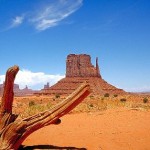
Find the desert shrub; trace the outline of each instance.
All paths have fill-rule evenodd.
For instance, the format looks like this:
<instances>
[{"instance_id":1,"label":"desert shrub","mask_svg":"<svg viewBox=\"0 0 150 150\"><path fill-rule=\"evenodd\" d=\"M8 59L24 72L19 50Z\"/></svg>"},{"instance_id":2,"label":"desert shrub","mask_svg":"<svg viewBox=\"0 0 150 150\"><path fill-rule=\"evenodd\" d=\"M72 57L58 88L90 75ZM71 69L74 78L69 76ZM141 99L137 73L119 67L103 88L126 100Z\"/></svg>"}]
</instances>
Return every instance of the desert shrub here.
<instances>
[{"instance_id":1,"label":"desert shrub","mask_svg":"<svg viewBox=\"0 0 150 150\"><path fill-rule=\"evenodd\" d=\"M126 102L126 98L121 98L120 101L122 102Z\"/></svg>"},{"instance_id":2,"label":"desert shrub","mask_svg":"<svg viewBox=\"0 0 150 150\"><path fill-rule=\"evenodd\" d=\"M60 98L60 94L56 94L55 97L56 98Z\"/></svg>"},{"instance_id":3,"label":"desert shrub","mask_svg":"<svg viewBox=\"0 0 150 150\"><path fill-rule=\"evenodd\" d=\"M148 98L144 98L143 101L143 103L147 103L148 102Z\"/></svg>"},{"instance_id":4,"label":"desert shrub","mask_svg":"<svg viewBox=\"0 0 150 150\"><path fill-rule=\"evenodd\" d=\"M29 107L36 105L35 104L35 102L33 101L29 101Z\"/></svg>"},{"instance_id":5,"label":"desert shrub","mask_svg":"<svg viewBox=\"0 0 150 150\"><path fill-rule=\"evenodd\" d=\"M102 102L104 99L104 97L101 97Z\"/></svg>"},{"instance_id":6,"label":"desert shrub","mask_svg":"<svg viewBox=\"0 0 150 150\"><path fill-rule=\"evenodd\" d=\"M95 97L92 95L89 97L92 99Z\"/></svg>"},{"instance_id":7,"label":"desert shrub","mask_svg":"<svg viewBox=\"0 0 150 150\"><path fill-rule=\"evenodd\" d=\"M109 93L105 93L104 96L105 97L109 97Z\"/></svg>"},{"instance_id":8,"label":"desert shrub","mask_svg":"<svg viewBox=\"0 0 150 150\"><path fill-rule=\"evenodd\" d=\"M91 104L87 104L88 111L94 111L98 110L98 104L94 104L90 103Z\"/></svg>"},{"instance_id":9,"label":"desert shrub","mask_svg":"<svg viewBox=\"0 0 150 150\"><path fill-rule=\"evenodd\" d=\"M114 94L114 97L118 97L118 95L116 94Z\"/></svg>"},{"instance_id":10,"label":"desert shrub","mask_svg":"<svg viewBox=\"0 0 150 150\"><path fill-rule=\"evenodd\" d=\"M94 105L93 104L89 104L90 107L94 107Z\"/></svg>"}]
</instances>

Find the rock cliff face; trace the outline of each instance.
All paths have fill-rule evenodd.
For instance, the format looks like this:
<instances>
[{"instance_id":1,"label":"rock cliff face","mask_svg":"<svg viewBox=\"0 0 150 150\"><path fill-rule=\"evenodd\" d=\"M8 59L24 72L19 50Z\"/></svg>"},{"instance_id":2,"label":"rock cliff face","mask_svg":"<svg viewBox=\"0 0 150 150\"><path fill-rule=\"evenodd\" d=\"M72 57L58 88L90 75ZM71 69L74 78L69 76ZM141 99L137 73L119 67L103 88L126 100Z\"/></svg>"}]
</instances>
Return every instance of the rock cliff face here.
<instances>
[{"instance_id":1,"label":"rock cliff face","mask_svg":"<svg viewBox=\"0 0 150 150\"><path fill-rule=\"evenodd\" d=\"M101 77L100 75L98 63L98 57L96 60L96 67L94 67L91 63L91 57L89 55L83 54L79 55L71 54L67 56L66 65L66 77Z\"/></svg>"},{"instance_id":2,"label":"rock cliff face","mask_svg":"<svg viewBox=\"0 0 150 150\"><path fill-rule=\"evenodd\" d=\"M76 54L71 54L67 56L66 65L66 77L61 80L57 83L49 88L45 89L43 89L38 93L36 94L42 94L46 95L55 94L65 94L67 95L74 91L82 82L86 81L90 84L91 90L91 95L102 95L106 93L115 94L123 94L126 92L121 89L119 89L106 82L107 81L103 80L100 74L100 72L98 62L98 58L96 58L96 66L92 65L90 56L85 54L75 55Z\"/></svg>"}]
</instances>

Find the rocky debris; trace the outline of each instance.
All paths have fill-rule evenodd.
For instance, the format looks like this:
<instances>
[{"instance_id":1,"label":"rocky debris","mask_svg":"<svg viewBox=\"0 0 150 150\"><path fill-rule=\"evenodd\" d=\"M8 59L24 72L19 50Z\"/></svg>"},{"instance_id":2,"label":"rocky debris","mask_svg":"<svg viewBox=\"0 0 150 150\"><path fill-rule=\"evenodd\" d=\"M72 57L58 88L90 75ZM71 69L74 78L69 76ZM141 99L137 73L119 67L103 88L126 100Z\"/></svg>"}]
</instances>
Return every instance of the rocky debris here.
<instances>
[{"instance_id":1,"label":"rocky debris","mask_svg":"<svg viewBox=\"0 0 150 150\"><path fill-rule=\"evenodd\" d=\"M96 68L91 62L91 58L89 55L83 54L78 55L72 54L71 54L67 56L66 65L66 77L57 82L56 84L48 88L45 88L34 94L45 95L58 94L67 95L73 92L79 85L85 81L87 81L90 86L91 90L91 95L102 95L106 93L113 94L123 94L127 93L123 90L121 89L119 89L108 83L101 77L100 71L98 63L98 58L96 58Z\"/></svg>"}]
</instances>

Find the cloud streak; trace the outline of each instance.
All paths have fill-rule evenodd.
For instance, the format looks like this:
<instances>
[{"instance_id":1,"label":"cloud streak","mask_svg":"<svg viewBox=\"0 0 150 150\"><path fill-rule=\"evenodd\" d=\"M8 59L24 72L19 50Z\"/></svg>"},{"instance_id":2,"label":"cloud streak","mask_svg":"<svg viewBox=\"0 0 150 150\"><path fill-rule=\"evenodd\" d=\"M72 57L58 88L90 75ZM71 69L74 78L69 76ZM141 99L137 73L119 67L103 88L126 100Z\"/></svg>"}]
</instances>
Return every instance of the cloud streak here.
<instances>
[{"instance_id":1,"label":"cloud streak","mask_svg":"<svg viewBox=\"0 0 150 150\"><path fill-rule=\"evenodd\" d=\"M21 70L20 70L17 75L15 81L16 84L19 84L20 88L21 89L25 88L26 84L29 88L37 90L42 89L44 85L48 82L49 82L51 86L52 85L56 83L61 79L64 78L64 75L54 75L46 74L42 72L33 72L25 69ZM0 75L0 84L2 84L5 78L5 75Z\"/></svg>"},{"instance_id":2,"label":"cloud streak","mask_svg":"<svg viewBox=\"0 0 150 150\"><path fill-rule=\"evenodd\" d=\"M26 10L26 12L22 12L22 14L27 14L25 15L19 15L13 18L10 27L11 28L17 27L22 24L26 22L27 23L33 25L36 30L41 31L45 30L52 27L59 25L61 21L68 17L75 12L82 6L83 2L83 0L62 0L48 1L44 0L46 1L42 1L41 7L37 2L37 8L32 10Z\"/></svg>"},{"instance_id":3,"label":"cloud streak","mask_svg":"<svg viewBox=\"0 0 150 150\"><path fill-rule=\"evenodd\" d=\"M34 19L31 19L31 21L35 26L37 30L44 30L51 27L57 26L61 21L69 16L77 10L82 6L82 0L68 0L70 1L64 0L61 0L57 1L53 3L51 3L47 6L46 6L42 9L41 10L37 15L32 18Z\"/></svg>"},{"instance_id":4,"label":"cloud streak","mask_svg":"<svg viewBox=\"0 0 150 150\"><path fill-rule=\"evenodd\" d=\"M13 20L12 18L12 22L10 28L13 28L18 26L22 24L24 19L24 16L16 16Z\"/></svg>"}]
</instances>

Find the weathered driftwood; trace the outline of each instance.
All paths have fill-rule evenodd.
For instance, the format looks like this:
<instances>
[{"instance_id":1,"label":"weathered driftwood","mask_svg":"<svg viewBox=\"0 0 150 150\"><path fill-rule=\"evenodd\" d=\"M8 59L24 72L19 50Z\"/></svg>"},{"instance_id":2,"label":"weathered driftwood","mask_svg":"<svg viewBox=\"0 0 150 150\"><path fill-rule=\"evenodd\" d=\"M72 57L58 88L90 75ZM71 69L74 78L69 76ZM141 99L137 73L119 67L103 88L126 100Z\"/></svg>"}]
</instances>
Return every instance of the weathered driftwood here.
<instances>
[{"instance_id":1,"label":"weathered driftwood","mask_svg":"<svg viewBox=\"0 0 150 150\"><path fill-rule=\"evenodd\" d=\"M86 83L83 84L78 88L69 96L63 101L61 102L50 110L45 111L27 118L22 120L17 119L17 115L13 114L12 113L12 106L14 95L13 90L14 80L16 75L19 70L19 66L14 66L10 68L9 68L6 74L5 84L4 89L1 106L0 115L0 149L6 150L8 149L12 149L17 150L21 144L30 134L39 129L45 126L52 124L56 124L60 123L60 119L58 119L69 112L81 102L84 98L88 96L90 92L89 87L90 86Z\"/></svg>"}]
</instances>

